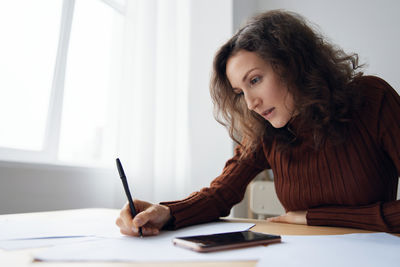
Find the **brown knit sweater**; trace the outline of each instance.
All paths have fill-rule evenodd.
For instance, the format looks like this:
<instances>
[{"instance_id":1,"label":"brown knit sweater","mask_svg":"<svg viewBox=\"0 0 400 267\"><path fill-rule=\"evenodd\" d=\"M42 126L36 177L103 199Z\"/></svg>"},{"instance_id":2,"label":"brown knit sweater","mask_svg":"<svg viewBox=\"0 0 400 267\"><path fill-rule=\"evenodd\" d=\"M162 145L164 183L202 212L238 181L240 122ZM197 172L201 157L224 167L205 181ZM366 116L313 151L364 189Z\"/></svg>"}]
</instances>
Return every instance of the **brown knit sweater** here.
<instances>
[{"instance_id":1,"label":"brown knit sweater","mask_svg":"<svg viewBox=\"0 0 400 267\"><path fill-rule=\"evenodd\" d=\"M270 145L264 144L252 156L240 161L241 149L237 146L234 156L226 164L222 174L213 181L210 186L192 194L184 200L161 203L170 207L174 220L173 227L177 228L193 224L210 221L228 215L232 206L241 201L247 185L259 172L267 168L273 168L275 187L279 199L287 211L307 210L307 221L309 225L324 225L360 228L377 231L400 232L400 201L396 199L398 179L400 172L400 97L393 88L380 78L365 75L356 82L365 96L366 104L351 125L346 141L338 145L334 145L328 141L318 150L313 149L305 142L285 152L280 152L275 149L275 144Z\"/></svg>"}]
</instances>

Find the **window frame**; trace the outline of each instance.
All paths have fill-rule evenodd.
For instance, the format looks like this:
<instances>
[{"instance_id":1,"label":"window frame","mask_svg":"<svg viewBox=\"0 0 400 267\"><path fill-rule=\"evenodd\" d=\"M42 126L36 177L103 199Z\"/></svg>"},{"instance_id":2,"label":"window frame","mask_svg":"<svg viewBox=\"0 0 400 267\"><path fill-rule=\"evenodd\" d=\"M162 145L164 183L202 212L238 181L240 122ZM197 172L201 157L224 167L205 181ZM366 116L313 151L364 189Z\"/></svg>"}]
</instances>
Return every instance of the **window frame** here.
<instances>
[{"instance_id":1,"label":"window frame","mask_svg":"<svg viewBox=\"0 0 400 267\"><path fill-rule=\"evenodd\" d=\"M49 163L54 164L58 163L58 155L60 144L61 122L63 108L64 94L65 79L67 67L68 53L74 13L75 4L76 0L62 0L61 18L57 50L50 93L48 110L46 116L46 123L42 149L40 150L17 149L17 148L0 147L0 161L5 162L10 161L40 163ZM125 15L125 6L114 0L97 0L102 2L119 13Z\"/></svg>"},{"instance_id":2,"label":"window frame","mask_svg":"<svg viewBox=\"0 0 400 267\"><path fill-rule=\"evenodd\" d=\"M63 0L62 4L61 19L56 56L50 95L49 100L49 107L46 116L46 121L43 145L41 150L33 150L2 147L0 149L0 157L1 161L43 162L50 162L56 160L58 151L60 127L60 120L62 109L62 105L64 90L64 83L69 40L71 30L75 0Z\"/></svg>"}]
</instances>

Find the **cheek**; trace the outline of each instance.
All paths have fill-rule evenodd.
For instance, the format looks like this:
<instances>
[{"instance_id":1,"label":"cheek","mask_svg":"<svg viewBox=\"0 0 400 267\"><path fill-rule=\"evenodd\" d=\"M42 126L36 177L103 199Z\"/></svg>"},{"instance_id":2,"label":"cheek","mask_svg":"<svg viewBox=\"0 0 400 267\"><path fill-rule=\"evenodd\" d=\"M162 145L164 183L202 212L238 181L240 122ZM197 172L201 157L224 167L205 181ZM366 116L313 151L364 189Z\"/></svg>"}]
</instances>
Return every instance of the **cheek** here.
<instances>
[{"instance_id":1,"label":"cheek","mask_svg":"<svg viewBox=\"0 0 400 267\"><path fill-rule=\"evenodd\" d=\"M269 104L270 105L277 105L280 101L281 97L281 93L274 85L269 83L265 83L262 87L262 95L263 101Z\"/></svg>"},{"instance_id":2,"label":"cheek","mask_svg":"<svg viewBox=\"0 0 400 267\"><path fill-rule=\"evenodd\" d=\"M287 94L282 88L275 86L273 87L269 87L265 92L265 98L267 101L275 106L283 106L285 103L286 102L285 97Z\"/></svg>"},{"instance_id":3,"label":"cheek","mask_svg":"<svg viewBox=\"0 0 400 267\"><path fill-rule=\"evenodd\" d=\"M266 99L271 100L269 101L275 104L275 105L279 105L284 102L284 99L287 94L287 88L279 81L275 75L274 75L267 77L270 79L265 80L265 95Z\"/></svg>"},{"instance_id":4,"label":"cheek","mask_svg":"<svg viewBox=\"0 0 400 267\"><path fill-rule=\"evenodd\" d=\"M285 109L291 114L293 113L294 107L295 106L294 103L293 97L291 93L289 93L288 88L281 83L276 83L276 90L274 90L274 99L278 102L280 107Z\"/></svg>"},{"instance_id":5,"label":"cheek","mask_svg":"<svg viewBox=\"0 0 400 267\"><path fill-rule=\"evenodd\" d=\"M285 97L284 102L286 108L291 115L294 114L295 106L294 100L292 95L291 94L287 94Z\"/></svg>"}]
</instances>

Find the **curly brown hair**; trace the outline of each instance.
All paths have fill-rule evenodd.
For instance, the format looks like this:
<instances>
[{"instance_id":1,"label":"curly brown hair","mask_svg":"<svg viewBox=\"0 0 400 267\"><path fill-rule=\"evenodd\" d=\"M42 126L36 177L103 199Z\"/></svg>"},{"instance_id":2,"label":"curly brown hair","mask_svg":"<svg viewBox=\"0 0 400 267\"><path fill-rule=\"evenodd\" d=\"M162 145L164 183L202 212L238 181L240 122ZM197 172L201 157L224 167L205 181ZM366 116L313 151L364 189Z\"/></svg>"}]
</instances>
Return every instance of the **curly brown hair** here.
<instances>
[{"instance_id":1,"label":"curly brown hair","mask_svg":"<svg viewBox=\"0 0 400 267\"><path fill-rule=\"evenodd\" d=\"M349 83L361 75L357 54L347 54L339 48L326 41L324 37L310 26L304 18L296 13L280 10L273 10L259 15L252 18L217 51L213 64L213 71L210 84L210 91L214 106L214 115L217 121L228 128L230 137L239 144L240 138L245 152L251 152L261 143L262 137L277 141L278 148L285 149L296 143L296 137L297 133L287 127L276 129L267 121L255 112L247 108L244 98L234 92L226 74L226 65L229 58L241 49L253 52L272 65L273 69L287 86L294 99L296 114L296 129L310 128L315 147L319 146L328 136L337 141L343 137L344 129L343 125L350 121L354 110L358 105L361 96L357 91L352 89Z\"/></svg>"}]
</instances>

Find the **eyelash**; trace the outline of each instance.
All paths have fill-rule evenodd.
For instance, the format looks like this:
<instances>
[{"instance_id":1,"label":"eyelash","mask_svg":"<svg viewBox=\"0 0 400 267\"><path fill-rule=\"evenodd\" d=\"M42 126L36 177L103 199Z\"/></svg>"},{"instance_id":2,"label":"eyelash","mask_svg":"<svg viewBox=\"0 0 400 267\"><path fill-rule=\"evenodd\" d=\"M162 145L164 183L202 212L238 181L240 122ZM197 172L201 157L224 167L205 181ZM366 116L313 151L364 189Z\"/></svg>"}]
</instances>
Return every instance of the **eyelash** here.
<instances>
[{"instance_id":1,"label":"eyelash","mask_svg":"<svg viewBox=\"0 0 400 267\"><path fill-rule=\"evenodd\" d=\"M236 96L239 97L244 95L243 91L239 91L241 92L235 92Z\"/></svg>"},{"instance_id":2,"label":"eyelash","mask_svg":"<svg viewBox=\"0 0 400 267\"><path fill-rule=\"evenodd\" d=\"M257 83L261 80L261 77L259 76L257 76L253 78L250 80L250 85L253 85Z\"/></svg>"},{"instance_id":3,"label":"eyelash","mask_svg":"<svg viewBox=\"0 0 400 267\"><path fill-rule=\"evenodd\" d=\"M261 79L260 75L255 77L250 80L250 85L252 86L259 82ZM243 91L239 91L241 92L235 92L236 96L239 97L244 95Z\"/></svg>"}]
</instances>

